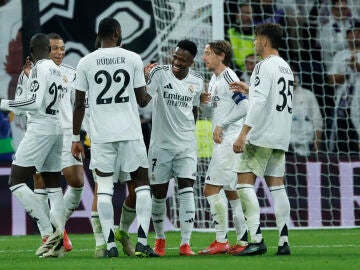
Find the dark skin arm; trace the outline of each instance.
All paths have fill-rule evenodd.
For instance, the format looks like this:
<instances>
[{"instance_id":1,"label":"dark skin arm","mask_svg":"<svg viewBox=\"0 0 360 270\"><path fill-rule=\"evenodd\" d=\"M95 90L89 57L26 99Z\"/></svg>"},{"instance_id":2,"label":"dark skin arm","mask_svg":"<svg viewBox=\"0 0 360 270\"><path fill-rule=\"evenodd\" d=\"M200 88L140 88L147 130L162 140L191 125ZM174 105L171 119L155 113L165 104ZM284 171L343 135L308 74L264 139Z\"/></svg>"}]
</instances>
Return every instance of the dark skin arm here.
<instances>
[{"instance_id":1,"label":"dark skin arm","mask_svg":"<svg viewBox=\"0 0 360 270\"><path fill-rule=\"evenodd\" d=\"M194 106L193 108L194 122L196 123L198 117L198 113L199 109L197 106Z\"/></svg>"},{"instance_id":2,"label":"dark skin arm","mask_svg":"<svg viewBox=\"0 0 360 270\"><path fill-rule=\"evenodd\" d=\"M150 102L152 98L146 91L146 86L142 86L144 87L134 88L134 89L136 97L137 102L140 107L144 107Z\"/></svg>"},{"instance_id":3,"label":"dark skin arm","mask_svg":"<svg viewBox=\"0 0 360 270\"><path fill-rule=\"evenodd\" d=\"M76 89L75 98L75 106L73 116L73 134L75 135L79 135L85 111L85 92L80 91ZM71 151L73 155L76 159L80 161L81 159L85 157L83 146L80 141L73 141Z\"/></svg>"}]
</instances>

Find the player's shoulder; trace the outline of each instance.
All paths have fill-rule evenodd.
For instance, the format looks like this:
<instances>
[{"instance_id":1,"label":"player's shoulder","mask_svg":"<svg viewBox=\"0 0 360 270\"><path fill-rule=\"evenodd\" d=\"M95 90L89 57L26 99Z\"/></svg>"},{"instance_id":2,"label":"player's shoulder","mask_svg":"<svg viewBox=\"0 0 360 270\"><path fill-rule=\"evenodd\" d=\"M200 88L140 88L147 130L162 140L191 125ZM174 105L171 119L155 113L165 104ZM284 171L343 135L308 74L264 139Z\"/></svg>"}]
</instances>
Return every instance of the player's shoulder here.
<instances>
[{"instance_id":1,"label":"player's shoulder","mask_svg":"<svg viewBox=\"0 0 360 270\"><path fill-rule=\"evenodd\" d=\"M31 76L37 76L37 74L38 72L47 73L55 71L60 72L61 72L59 66L58 66L50 59L42 59L38 61L37 61L33 68L32 66L31 72L33 75Z\"/></svg>"},{"instance_id":2,"label":"player's shoulder","mask_svg":"<svg viewBox=\"0 0 360 270\"><path fill-rule=\"evenodd\" d=\"M199 72L192 69L189 69L189 74L193 77L198 80L204 81L204 76Z\"/></svg>"},{"instance_id":3,"label":"player's shoulder","mask_svg":"<svg viewBox=\"0 0 360 270\"><path fill-rule=\"evenodd\" d=\"M150 74L150 78L154 76L156 73L156 75L160 75L161 73L165 73L170 71L171 73L171 69L170 65L159 65L155 66L155 67L151 69Z\"/></svg>"},{"instance_id":4,"label":"player's shoulder","mask_svg":"<svg viewBox=\"0 0 360 270\"><path fill-rule=\"evenodd\" d=\"M227 67L222 73L223 79L227 82L225 83L230 84L232 82L239 81L239 79L236 74L231 68Z\"/></svg>"},{"instance_id":5,"label":"player's shoulder","mask_svg":"<svg viewBox=\"0 0 360 270\"><path fill-rule=\"evenodd\" d=\"M67 64L63 63L59 66L62 71L64 71L75 72L75 68Z\"/></svg>"},{"instance_id":6,"label":"player's shoulder","mask_svg":"<svg viewBox=\"0 0 360 270\"><path fill-rule=\"evenodd\" d=\"M276 56L271 55L257 63L254 68L255 74L259 74L261 72L271 73L280 72L278 68L275 67L281 67L286 69L287 70L286 73L288 73L288 72L292 73L291 69L289 65L282 57Z\"/></svg>"},{"instance_id":7,"label":"player's shoulder","mask_svg":"<svg viewBox=\"0 0 360 270\"><path fill-rule=\"evenodd\" d=\"M45 66L55 66L53 65L57 66L56 65L52 60L48 59L42 59L38 61L37 61L34 66L33 68L37 68Z\"/></svg>"}]
</instances>

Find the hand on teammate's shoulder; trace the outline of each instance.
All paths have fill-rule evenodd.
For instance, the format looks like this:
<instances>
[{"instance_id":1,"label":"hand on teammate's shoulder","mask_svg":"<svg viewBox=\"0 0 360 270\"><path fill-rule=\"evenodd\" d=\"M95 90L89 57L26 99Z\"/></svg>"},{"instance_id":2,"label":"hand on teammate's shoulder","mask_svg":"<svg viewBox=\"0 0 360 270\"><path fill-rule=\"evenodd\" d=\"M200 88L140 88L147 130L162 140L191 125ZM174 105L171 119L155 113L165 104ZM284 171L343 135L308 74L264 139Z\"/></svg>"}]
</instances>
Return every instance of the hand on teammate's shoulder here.
<instances>
[{"instance_id":1,"label":"hand on teammate's shoulder","mask_svg":"<svg viewBox=\"0 0 360 270\"><path fill-rule=\"evenodd\" d=\"M236 82L231 82L229 85L230 90L232 90L234 92L240 92L244 94L248 94L249 92L249 85L247 83L240 81Z\"/></svg>"}]
</instances>

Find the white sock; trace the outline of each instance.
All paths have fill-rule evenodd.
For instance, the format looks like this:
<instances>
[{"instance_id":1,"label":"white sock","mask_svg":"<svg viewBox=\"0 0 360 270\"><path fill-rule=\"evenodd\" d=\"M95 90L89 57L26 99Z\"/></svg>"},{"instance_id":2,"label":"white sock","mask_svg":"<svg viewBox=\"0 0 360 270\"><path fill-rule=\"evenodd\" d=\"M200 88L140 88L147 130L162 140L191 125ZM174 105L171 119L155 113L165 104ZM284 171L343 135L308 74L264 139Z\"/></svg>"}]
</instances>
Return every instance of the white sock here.
<instances>
[{"instance_id":1,"label":"white sock","mask_svg":"<svg viewBox=\"0 0 360 270\"><path fill-rule=\"evenodd\" d=\"M188 187L179 190L179 216L180 220L181 240L181 245L185 244L189 244L190 246L190 241L194 223L195 215L195 209L194 192L192 187Z\"/></svg>"},{"instance_id":2,"label":"white sock","mask_svg":"<svg viewBox=\"0 0 360 270\"><path fill-rule=\"evenodd\" d=\"M138 240L141 244L146 245L148 244L147 239L148 234L149 230L151 216L152 204L151 196L150 191L150 186L146 185L142 186L140 186L135 189L136 195L136 214L138 225Z\"/></svg>"},{"instance_id":3,"label":"white sock","mask_svg":"<svg viewBox=\"0 0 360 270\"><path fill-rule=\"evenodd\" d=\"M62 189L63 188L60 187L56 188L46 188L46 192L47 192L50 204L50 217L53 222L59 230L63 232L65 228L65 208L63 194Z\"/></svg>"},{"instance_id":4,"label":"white sock","mask_svg":"<svg viewBox=\"0 0 360 270\"><path fill-rule=\"evenodd\" d=\"M107 245L108 250L115 246L116 246L114 236L114 213L112 201L113 194L114 190L113 185L113 176L107 176L105 177L97 175L98 190L97 195L97 206L98 212L103 234Z\"/></svg>"},{"instance_id":5,"label":"white sock","mask_svg":"<svg viewBox=\"0 0 360 270\"><path fill-rule=\"evenodd\" d=\"M254 186L250 184L237 184L237 188L241 202L244 207L244 214L247 219L247 223L251 238L251 242L255 243L259 243L263 239L260 227L260 208L257 196L255 190Z\"/></svg>"},{"instance_id":6,"label":"white sock","mask_svg":"<svg viewBox=\"0 0 360 270\"><path fill-rule=\"evenodd\" d=\"M156 239L165 239L164 227L166 216L166 198L158 199L153 196L152 197L152 219L154 228L156 235Z\"/></svg>"},{"instance_id":7,"label":"white sock","mask_svg":"<svg viewBox=\"0 0 360 270\"><path fill-rule=\"evenodd\" d=\"M130 227L136 216L136 209L128 207L124 201L122 208L121 216L120 221L119 227L120 231L126 232L126 234L129 230L129 226Z\"/></svg>"},{"instance_id":8,"label":"white sock","mask_svg":"<svg viewBox=\"0 0 360 270\"><path fill-rule=\"evenodd\" d=\"M12 193L20 202L24 208L27 213L36 221L39 229L42 234L42 237L47 236L52 234L53 232L52 226L48 216L45 213L41 207L39 207L39 203L34 193L25 183L21 183L10 187Z\"/></svg>"},{"instance_id":9,"label":"white sock","mask_svg":"<svg viewBox=\"0 0 360 270\"><path fill-rule=\"evenodd\" d=\"M233 217L233 221L235 226L237 237L237 243L242 245L246 245L248 241L247 236L247 232L248 230L243 211L240 199L230 200L229 202L231 206Z\"/></svg>"},{"instance_id":10,"label":"white sock","mask_svg":"<svg viewBox=\"0 0 360 270\"><path fill-rule=\"evenodd\" d=\"M49 220L50 218L50 211L48 198L47 194L46 189L34 189L34 193L38 201L40 209L41 207ZM43 232L41 227L38 227L41 235L42 237L47 234L45 233L47 232Z\"/></svg>"},{"instance_id":11,"label":"white sock","mask_svg":"<svg viewBox=\"0 0 360 270\"><path fill-rule=\"evenodd\" d=\"M102 232L102 229L98 213L97 211L91 211L91 224L95 240L96 246L100 246L105 244L106 242Z\"/></svg>"},{"instance_id":12,"label":"white sock","mask_svg":"<svg viewBox=\"0 0 360 270\"><path fill-rule=\"evenodd\" d=\"M220 194L215 194L210 196L206 197L207 201L209 202L211 214L215 226L216 236L216 240L221 243L223 243L227 242L227 236L228 220L226 211L226 207L225 203Z\"/></svg>"},{"instance_id":13,"label":"white sock","mask_svg":"<svg viewBox=\"0 0 360 270\"><path fill-rule=\"evenodd\" d=\"M274 204L274 208L276 219L276 221L279 233L279 241L278 246L282 246L286 241L289 245L288 235L288 231L290 216L290 205L288 197L284 185L280 185L282 186L275 186L269 187L269 188L271 192Z\"/></svg>"},{"instance_id":14,"label":"white sock","mask_svg":"<svg viewBox=\"0 0 360 270\"><path fill-rule=\"evenodd\" d=\"M80 203L83 191L83 187L77 188L73 188L75 187L68 186L68 187L64 195L65 207L65 221L67 221L75 210L77 209Z\"/></svg>"}]
</instances>

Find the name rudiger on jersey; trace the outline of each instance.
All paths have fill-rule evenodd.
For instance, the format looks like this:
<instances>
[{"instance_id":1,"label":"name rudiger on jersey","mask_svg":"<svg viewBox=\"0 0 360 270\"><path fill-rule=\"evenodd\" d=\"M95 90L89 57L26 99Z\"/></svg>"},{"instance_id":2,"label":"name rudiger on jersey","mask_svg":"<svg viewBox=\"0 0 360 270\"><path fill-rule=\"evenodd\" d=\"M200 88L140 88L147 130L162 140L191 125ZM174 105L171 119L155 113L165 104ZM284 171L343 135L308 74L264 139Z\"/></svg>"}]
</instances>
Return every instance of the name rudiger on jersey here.
<instances>
[{"instance_id":1,"label":"name rudiger on jersey","mask_svg":"<svg viewBox=\"0 0 360 270\"><path fill-rule=\"evenodd\" d=\"M104 58L96 59L97 66L98 65L107 65L120 64L124 64L125 62L125 57L114 57L108 58L102 57Z\"/></svg>"}]
</instances>

